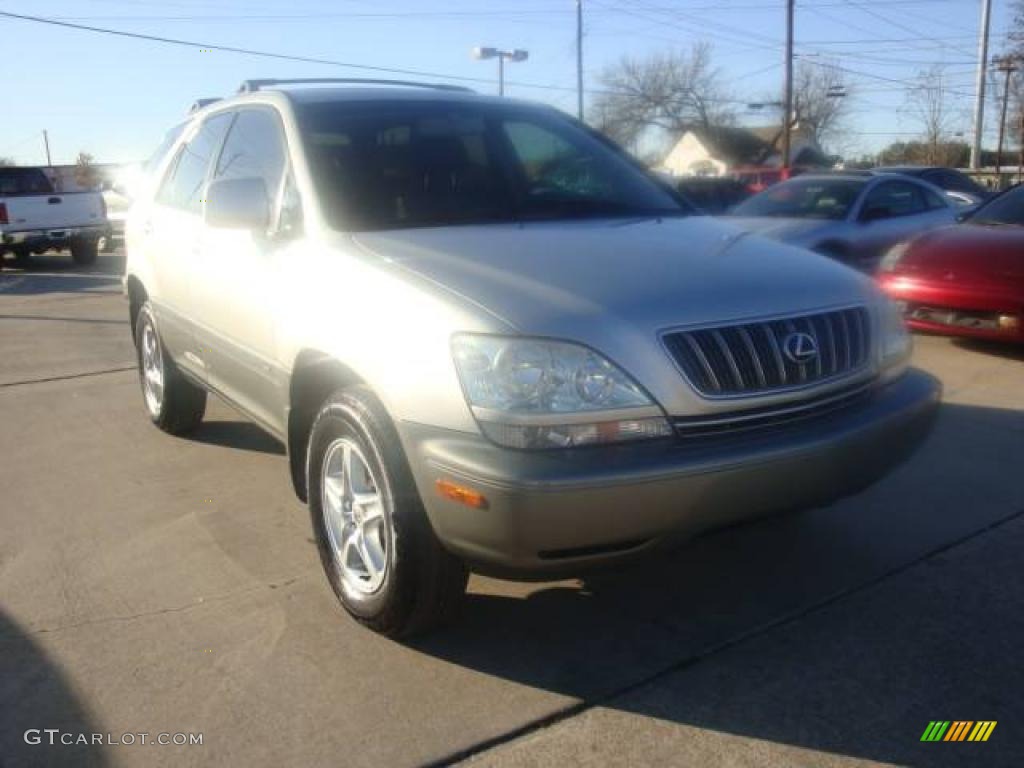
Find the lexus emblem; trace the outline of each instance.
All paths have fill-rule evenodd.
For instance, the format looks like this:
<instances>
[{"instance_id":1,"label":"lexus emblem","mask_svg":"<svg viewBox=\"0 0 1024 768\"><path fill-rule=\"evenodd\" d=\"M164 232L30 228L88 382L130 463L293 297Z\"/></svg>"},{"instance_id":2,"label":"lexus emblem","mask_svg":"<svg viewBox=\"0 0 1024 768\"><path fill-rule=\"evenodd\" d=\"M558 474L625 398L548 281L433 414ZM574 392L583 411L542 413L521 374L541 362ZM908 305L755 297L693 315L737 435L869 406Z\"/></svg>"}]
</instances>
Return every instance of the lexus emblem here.
<instances>
[{"instance_id":1,"label":"lexus emblem","mask_svg":"<svg viewBox=\"0 0 1024 768\"><path fill-rule=\"evenodd\" d=\"M817 358L819 353L817 343L811 335L801 332L794 332L785 337L783 341L783 351L787 359L796 364L802 366L811 363Z\"/></svg>"}]
</instances>

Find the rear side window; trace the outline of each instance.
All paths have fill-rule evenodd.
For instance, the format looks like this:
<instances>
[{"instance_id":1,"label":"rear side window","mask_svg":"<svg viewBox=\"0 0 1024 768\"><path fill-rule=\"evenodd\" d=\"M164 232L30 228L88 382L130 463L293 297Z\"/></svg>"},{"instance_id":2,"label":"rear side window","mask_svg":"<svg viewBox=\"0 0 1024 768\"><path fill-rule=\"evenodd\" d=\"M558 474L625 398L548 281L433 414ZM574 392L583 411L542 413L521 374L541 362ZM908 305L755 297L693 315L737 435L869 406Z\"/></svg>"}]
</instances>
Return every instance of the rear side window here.
<instances>
[{"instance_id":1,"label":"rear side window","mask_svg":"<svg viewBox=\"0 0 1024 768\"><path fill-rule=\"evenodd\" d=\"M870 192L864 206L865 211L876 208L885 209L890 217L897 217L918 214L927 210L922 187L910 182L894 181L882 183Z\"/></svg>"},{"instance_id":2,"label":"rear side window","mask_svg":"<svg viewBox=\"0 0 1024 768\"><path fill-rule=\"evenodd\" d=\"M0 196L10 197L15 196L48 195L53 193L53 186L42 170L35 168L0 168Z\"/></svg>"},{"instance_id":3,"label":"rear side window","mask_svg":"<svg viewBox=\"0 0 1024 768\"><path fill-rule=\"evenodd\" d=\"M154 173L172 146L182 134L188 123L182 123L169 130L164 136L160 143L142 165L142 170L147 174Z\"/></svg>"},{"instance_id":4,"label":"rear side window","mask_svg":"<svg viewBox=\"0 0 1024 768\"><path fill-rule=\"evenodd\" d=\"M197 213L201 211L203 194L208 171L234 115L229 113L222 113L207 119L194 137L180 149L157 194L156 200L163 204Z\"/></svg>"},{"instance_id":5,"label":"rear side window","mask_svg":"<svg viewBox=\"0 0 1024 768\"><path fill-rule=\"evenodd\" d=\"M268 109L247 109L239 112L221 151L214 178L260 178L265 182L270 205L277 197L286 164L286 154L281 127L277 116Z\"/></svg>"},{"instance_id":6,"label":"rear side window","mask_svg":"<svg viewBox=\"0 0 1024 768\"><path fill-rule=\"evenodd\" d=\"M949 207L944 197L931 189L923 188L921 191L924 196L927 208L930 210L940 209Z\"/></svg>"}]
</instances>

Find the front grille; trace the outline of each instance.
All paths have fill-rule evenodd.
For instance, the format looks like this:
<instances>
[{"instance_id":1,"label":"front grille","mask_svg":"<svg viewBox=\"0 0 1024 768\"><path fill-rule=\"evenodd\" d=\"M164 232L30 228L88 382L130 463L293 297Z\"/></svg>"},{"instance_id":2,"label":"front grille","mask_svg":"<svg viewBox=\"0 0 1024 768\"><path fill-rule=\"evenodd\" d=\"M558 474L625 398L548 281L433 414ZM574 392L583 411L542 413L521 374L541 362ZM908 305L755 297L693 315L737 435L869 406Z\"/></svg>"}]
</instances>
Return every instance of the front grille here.
<instances>
[{"instance_id":1,"label":"front grille","mask_svg":"<svg viewBox=\"0 0 1024 768\"><path fill-rule=\"evenodd\" d=\"M867 365L870 349L869 316L863 306L844 309L779 319L752 322L744 324L670 332L663 336L667 350L688 379L700 394L707 396L747 396L807 385L845 376ZM795 333L807 334L814 340L818 354L804 363L795 362L785 351L786 339Z\"/></svg>"}]
</instances>

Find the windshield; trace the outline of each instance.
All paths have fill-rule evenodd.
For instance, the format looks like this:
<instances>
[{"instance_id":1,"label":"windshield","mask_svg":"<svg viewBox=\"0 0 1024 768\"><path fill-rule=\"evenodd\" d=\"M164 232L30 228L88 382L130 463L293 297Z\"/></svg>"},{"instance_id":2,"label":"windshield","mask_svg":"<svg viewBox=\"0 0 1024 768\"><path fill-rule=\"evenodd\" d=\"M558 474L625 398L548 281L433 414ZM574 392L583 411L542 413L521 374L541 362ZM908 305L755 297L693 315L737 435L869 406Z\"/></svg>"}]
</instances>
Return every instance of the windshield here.
<instances>
[{"instance_id":1,"label":"windshield","mask_svg":"<svg viewBox=\"0 0 1024 768\"><path fill-rule=\"evenodd\" d=\"M977 225L1024 225L1024 187L1019 186L995 198L977 209L969 219L969 223Z\"/></svg>"},{"instance_id":2,"label":"windshield","mask_svg":"<svg viewBox=\"0 0 1024 768\"><path fill-rule=\"evenodd\" d=\"M299 111L303 137L318 190L331 226L350 231L360 231L493 222L649 215L682 215L690 212L678 198L655 183L626 156L569 120L547 111L522 107L435 102L337 103L308 104Z\"/></svg>"},{"instance_id":3,"label":"windshield","mask_svg":"<svg viewBox=\"0 0 1024 768\"><path fill-rule=\"evenodd\" d=\"M732 214L738 216L769 217L792 217L836 220L845 219L865 184L864 180L848 179L813 179L801 178L777 184L747 200L734 208Z\"/></svg>"}]
</instances>

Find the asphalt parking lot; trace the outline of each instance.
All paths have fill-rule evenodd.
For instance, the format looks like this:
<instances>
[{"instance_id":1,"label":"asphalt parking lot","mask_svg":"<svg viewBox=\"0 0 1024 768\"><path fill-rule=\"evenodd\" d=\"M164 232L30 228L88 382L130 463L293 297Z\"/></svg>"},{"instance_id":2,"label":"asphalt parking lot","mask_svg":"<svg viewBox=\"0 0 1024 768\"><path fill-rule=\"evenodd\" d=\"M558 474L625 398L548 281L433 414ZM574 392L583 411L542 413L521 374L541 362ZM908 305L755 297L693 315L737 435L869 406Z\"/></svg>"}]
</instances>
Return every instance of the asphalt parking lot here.
<instances>
[{"instance_id":1,"label":"asphalt parking lot","mask_svg":"<svg viewBox=\"0 0 1024 768\"><path fill-rule=\"evenodd\" d=\"M206 425L191 439L168 438L147 422L139 394L116 253L84 271L54 254L37 258L30 271L4 270L0 284L0 765L280 765L408 766L466 761L484 765L1020 765L1024 742L1024 352L918 336L914 363L943 379L946 397L936 429L915 458L873 489L839 504L715 532L638 566L570 581L524 585L474 577L462 622L414 645L395 644L363 630L343 616L322 576L305 509L291 494L283 448L219 402L211 402ZM202 733L203 745L48 746L25 743L29 728L75 734ZM986 743L920 743L926 724L933 720L999 721Z\"/></svg>"}]
</instances>

